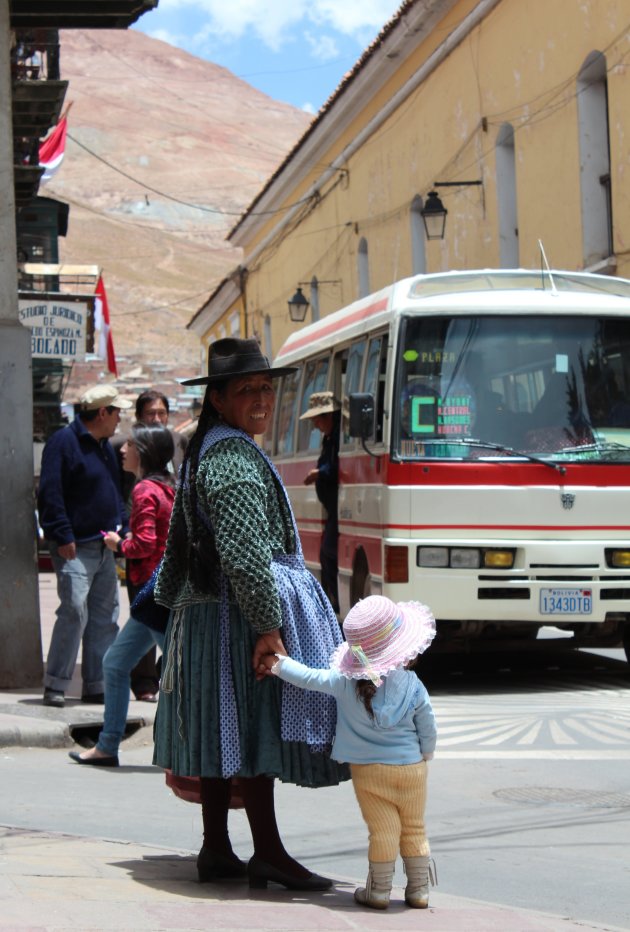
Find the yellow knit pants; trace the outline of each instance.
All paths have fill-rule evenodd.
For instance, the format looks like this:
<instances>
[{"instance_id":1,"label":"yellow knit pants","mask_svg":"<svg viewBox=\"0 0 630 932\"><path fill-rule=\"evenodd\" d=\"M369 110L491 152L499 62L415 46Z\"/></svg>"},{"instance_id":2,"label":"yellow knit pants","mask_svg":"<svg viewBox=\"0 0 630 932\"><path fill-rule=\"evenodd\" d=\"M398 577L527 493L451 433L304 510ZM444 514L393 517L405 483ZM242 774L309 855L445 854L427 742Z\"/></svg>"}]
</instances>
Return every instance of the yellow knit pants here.
<instances>
[{"instance_id":1,"label":"yellow knit pants","mask_svg":"<svg viewBox=\"0 0 630 932\"><path fill-rule=\"evenodd\" d=\"M401 857L429 856L431 850L425 834L424 819L427 785L427 765L425 761L408 765L369 764L363 765L351 764L351 774L355 793L364 819L369 829L368 857L371 862L384 862L395 861L400 850Z\"/></svg>"}]
</instances>

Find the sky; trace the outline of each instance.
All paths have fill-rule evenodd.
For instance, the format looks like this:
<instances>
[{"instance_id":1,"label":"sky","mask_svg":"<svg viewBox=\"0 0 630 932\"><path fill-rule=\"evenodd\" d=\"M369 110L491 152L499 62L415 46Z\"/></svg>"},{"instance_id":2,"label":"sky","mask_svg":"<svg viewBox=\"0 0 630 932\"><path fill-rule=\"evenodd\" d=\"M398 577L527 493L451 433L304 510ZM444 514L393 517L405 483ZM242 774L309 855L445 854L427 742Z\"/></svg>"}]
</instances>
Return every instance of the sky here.
<instances>
[{"instance_id":1,"label":"sky","mask_svg":"<svg viewBox=\"0 0 630 932\"><path fill-rule=\"evenodd\" d=\"M310 113L316 113L338 86L346 72L352 68L365 49L400 6L402 0L262 0L159 0L158 8L142 16L136 25L139 30L197 56L223 66L273 98L293 105Z\"/></svg>"}]
</instances>

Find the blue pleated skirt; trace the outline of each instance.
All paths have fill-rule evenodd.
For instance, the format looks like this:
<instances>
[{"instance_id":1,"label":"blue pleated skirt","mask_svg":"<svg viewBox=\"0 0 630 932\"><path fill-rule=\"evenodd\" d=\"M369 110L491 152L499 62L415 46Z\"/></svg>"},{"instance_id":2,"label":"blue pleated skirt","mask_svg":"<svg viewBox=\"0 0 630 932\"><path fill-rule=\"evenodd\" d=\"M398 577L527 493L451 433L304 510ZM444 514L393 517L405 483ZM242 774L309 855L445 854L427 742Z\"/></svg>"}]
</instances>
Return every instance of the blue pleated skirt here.
<instances>
[{"instance_id":1,"label":"blue pleated skirt","mask_svg":"<svg viewBox=\"0 0 630 932\"><path fill-rule=\"evenodd\" d=\"M225 654L221 647L219 602L210 601L183 609L175 625L173 613L166 634L165 657L175 656L169 683L170 691L160 693L155 725L154 763L178 776L222 777L227 749L222 747L221 706L221 659ZM251 664L257 634L245 620L236 605L229 605L229 648L232 683L238 720L239 770L233 775L244 778L265 775L304 787L332 786L350 778L349 767L331 760L327 752L313 752L305 742L282 740L281 733L283 685L278 678L270 676L256 682ZM169 649L171 639L177 640L176 649Z\"/></svg>"}]
</instances>

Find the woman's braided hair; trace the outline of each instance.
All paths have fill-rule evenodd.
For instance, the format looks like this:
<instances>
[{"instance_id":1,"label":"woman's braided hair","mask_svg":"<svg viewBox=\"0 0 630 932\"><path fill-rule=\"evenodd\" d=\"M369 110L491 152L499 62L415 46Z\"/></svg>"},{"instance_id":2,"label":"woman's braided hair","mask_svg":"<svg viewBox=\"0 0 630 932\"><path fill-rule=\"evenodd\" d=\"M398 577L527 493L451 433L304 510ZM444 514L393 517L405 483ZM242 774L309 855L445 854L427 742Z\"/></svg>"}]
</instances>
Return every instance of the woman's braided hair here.
<instances>
[{"instance_id":1,"label":"woman's braided hair","mask_svg":"<svg viewBox=\"0 0 630 932\"><path fill-rule=\"evenodd\" d=\"M197 475L202 444L208 429L220 422L220 416L210 400L210 390L224 391L227 380L207 386L197 427L187 447L182 466L182 495L186 497L188 506L185 510L189 516L190 526L188 532L184 521L172 529L175 543L174 552L187 564L185 568L197 587L204 591L208 583L208 573L204 569L204 565L207 561L218 562L218 556L212 534L201 519L198 505L197 486Z\"/></svg>"}]
</instances>

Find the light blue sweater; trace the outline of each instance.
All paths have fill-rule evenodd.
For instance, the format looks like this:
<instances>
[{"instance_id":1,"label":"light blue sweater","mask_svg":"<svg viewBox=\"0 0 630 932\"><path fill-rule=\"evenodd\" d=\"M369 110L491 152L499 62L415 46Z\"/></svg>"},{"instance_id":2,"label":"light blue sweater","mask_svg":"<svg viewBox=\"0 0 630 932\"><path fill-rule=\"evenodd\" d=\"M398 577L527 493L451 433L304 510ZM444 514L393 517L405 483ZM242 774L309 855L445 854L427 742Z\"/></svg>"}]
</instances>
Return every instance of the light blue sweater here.
<instances>
[{"instance_id":1,"label":"light blue sweater","mask_svg":"<svg viewBox=\"0 0 630 932\"><path fill-rule=\"evenodd\" d=\"M360 764L376 763L393 764L412 764L432 757L436 743L436 724L428 692L415 673L407 670L396 670L384 677L372 700L374 719L370 717L355 689L356 682L330 669L322 670L312 669L288 657L281 657L272 670L280 678L296 686L333 695L337 703L337 717L336 732L331 755L333 759L342 762Z\"/></svg>"}]
</instances>

